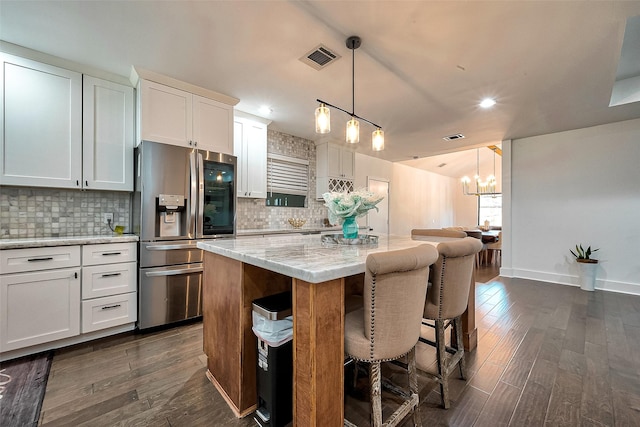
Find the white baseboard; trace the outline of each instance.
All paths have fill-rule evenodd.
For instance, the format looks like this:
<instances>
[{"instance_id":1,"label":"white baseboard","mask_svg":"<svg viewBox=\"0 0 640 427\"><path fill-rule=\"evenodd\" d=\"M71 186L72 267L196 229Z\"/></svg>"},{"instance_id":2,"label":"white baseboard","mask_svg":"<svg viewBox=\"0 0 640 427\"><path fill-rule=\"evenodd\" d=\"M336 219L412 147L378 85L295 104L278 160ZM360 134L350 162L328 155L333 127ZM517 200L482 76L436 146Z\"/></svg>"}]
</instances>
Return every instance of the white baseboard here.
<instances>
[{"instance_id":1,"label":"white baseboard","mask_svg":"<svg viewBox=\"0 0 640 427\"><path fill-rule=\"evenodd\" d=\"M545 282L571 286L578 286L578 276L544 272L531 270L507 268L500 268L500 275L504 277L515 278L520 278ZM635 283L598 279L597 277L595 289L599 290L622 293L636 295L640 295L640 283Z\"/></svg>"}]
</instances>

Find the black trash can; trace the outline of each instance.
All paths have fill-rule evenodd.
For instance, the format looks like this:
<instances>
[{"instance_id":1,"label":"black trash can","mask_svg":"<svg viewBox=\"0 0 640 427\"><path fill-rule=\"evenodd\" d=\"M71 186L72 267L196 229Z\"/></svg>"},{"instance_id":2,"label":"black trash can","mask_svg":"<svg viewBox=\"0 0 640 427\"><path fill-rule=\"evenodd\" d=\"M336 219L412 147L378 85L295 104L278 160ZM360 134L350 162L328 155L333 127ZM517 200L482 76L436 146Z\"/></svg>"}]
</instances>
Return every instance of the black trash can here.
<instances>
[{"instance_id":1,"label":"black trash can","mask_svg":"<svg viewBox=\"0 0 640 427\"><path fill-rule=\"evenodd\" d=\"M258 299L253 301L253 330L258 340L257 382L258 400L258 407L254 415L254 419L260 427L280 427L285 426L292 421L292 408L293 372L292 349L293 324L291 316L292 310L292 298L290 291Z\"/></svg>"}]
</instances>

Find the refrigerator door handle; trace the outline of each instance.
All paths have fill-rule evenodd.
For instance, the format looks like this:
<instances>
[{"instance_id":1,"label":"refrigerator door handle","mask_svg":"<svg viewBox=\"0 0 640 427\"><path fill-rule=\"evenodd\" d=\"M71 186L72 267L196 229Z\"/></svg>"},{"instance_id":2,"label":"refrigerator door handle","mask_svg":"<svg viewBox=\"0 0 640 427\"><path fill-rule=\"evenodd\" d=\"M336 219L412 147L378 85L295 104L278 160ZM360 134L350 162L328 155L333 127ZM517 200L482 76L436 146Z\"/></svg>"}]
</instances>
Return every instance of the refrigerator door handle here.
<instances>
[{"instance_id":1,"label":"refrigerator door handle","mask_svg":"<svg viewBox=\"0 0 640 427\"><path fill-rule=\"evenodd\" d=\"M187 274L202 272L204 267L189 267L191 268L178 269L153 271L145 272L145 277L156 277L169 276Z\"/></svg>"},{"instance_id":2,"label":"refrigerator door handle","mask_svg":"<svg viewBox=\"0 0 640 427\"><path fill-rule=\"evenodd\" d=\"M202 153L198 152L197 154L198 158L198 209L197 211L198 217L196 234L196 238L203 238L204 207L204 169L203 158Z\"/></svg>"},{"instance_id":3,"label":"refrigerator door handle","mask_svg":"<svg viewBox=\"0 0 640 427\"><path fill-rule=\"evenodd\" d=\"M189 155L190 181L190 201L189 224L188 229L190 235L195 236L196 230L196 223L197 183L196 156L196 152L192 151Z\"/></svg>"},{"instance_id":4,"label":"refrigerator door handle","mask_svg":"<svg viewBox=\"0 0 640 427\"><path fill-rule=\"evenodd\" d=\"M145 247L146 250L153 251L165 251L169 250L192 249L198 249L196 245L190 244L168 244L166 245L150 245Z\"/></svg>"}]
</instances>

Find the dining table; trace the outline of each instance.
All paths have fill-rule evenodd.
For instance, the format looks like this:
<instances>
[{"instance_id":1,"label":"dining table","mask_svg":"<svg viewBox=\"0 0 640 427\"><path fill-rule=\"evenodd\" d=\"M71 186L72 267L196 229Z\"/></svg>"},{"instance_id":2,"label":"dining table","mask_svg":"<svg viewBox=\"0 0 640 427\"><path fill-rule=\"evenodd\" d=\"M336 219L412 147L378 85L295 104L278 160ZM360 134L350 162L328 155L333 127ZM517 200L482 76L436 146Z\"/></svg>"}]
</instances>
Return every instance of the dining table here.
<instances>
[{"instance_id":1,"label":"dining table","mask_svg":"<svg viewBox=\"0 0 640 427\"><path fill-rule=\"evenodd\" d=\"M342 426L344 421L344 347L345 289L349 288L351 282L363 280L366 258L372 253L410 248L422 244L437 245L441 242L456 239L447 237L430 237L426 240L414 240L409 236L382 235L357 240L365 244L343 244L325 235L314 234L204 240L197 244L204 252L203 299L203 345L207 360L207 376L239 418L248 415L257 408L256 366L257 362L257 340L252 330L252 300L286 291L292 292L293 340L293 424L299 426ZM471 286L468 308L463 318L465 348L470 351L477 345L477 332L475 326L475 286Z\"/></svg>"}]
</instances>

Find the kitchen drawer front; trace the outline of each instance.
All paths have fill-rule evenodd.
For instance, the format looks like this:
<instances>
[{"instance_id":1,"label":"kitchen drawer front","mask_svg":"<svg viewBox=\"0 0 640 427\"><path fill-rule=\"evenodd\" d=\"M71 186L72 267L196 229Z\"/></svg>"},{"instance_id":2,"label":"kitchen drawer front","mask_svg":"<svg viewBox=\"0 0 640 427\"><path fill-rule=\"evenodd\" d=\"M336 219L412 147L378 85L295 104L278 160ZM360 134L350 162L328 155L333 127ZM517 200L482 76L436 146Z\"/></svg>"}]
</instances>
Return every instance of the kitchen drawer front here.
<instances>
[{"instance_id":1,"label":"kitchen drawer front","mask_svg":"<svg viewBox=\"0 0 640 427\"><path fill-rule=\"evenodd\" d=\"M131 292L125 294L82 301L82 333L86 333L112 327L134 322L137 320L137 292Z\"/></svg>"},{"instance_id":2,"label":"kitchen drawer front","mask_svg":"<svg viewBox=\"0 0 640 427\"><path fill-rule=\"evenodd\" d=\"M128 243L114 243L106 244L84 245L82 248L82 260L83 266L109 264L136 261L137 259L137 251L135 242Z\"/></svg>"},{"instance_id":3,"label":"kitchen drawer front","mask_svg":"<svg viewBox=\"0 0 640 427\"><path fill-rule=\"evenodd\" d=\"M111 264L83 267L82 274L82 299L87 299L121 294L136 291L137 287L137 281L136 262L129 262L127 263Z\"/></svg>"},{"instance_id":4,"label":"kitchen drawer front","mask_svg":"<svg viewBox=\"0 0 640 427\"><path fill-rule=\"evenodd\" d=\"M80 266L80 246L61 246L36 248L14 249L0 251L0 270L2 274L25 272Z\"/></svg>"}]
</instances>

